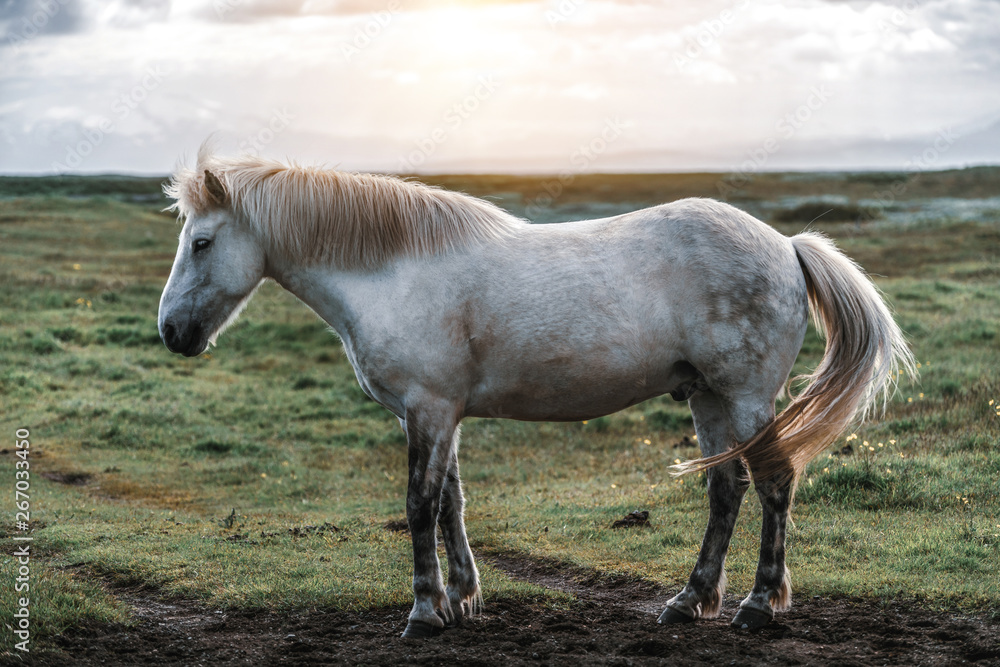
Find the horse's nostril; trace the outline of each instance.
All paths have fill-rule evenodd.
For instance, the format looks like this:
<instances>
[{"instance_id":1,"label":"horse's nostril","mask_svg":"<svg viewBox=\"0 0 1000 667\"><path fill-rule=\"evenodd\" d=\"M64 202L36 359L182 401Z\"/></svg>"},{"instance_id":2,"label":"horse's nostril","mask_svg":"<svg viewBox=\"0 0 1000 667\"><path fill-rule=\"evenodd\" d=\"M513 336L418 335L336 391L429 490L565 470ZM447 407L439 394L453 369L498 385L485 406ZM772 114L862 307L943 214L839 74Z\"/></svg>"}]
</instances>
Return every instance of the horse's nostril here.
<instances>
[{"instance_id":1,"label":"horse's nostril","mask_svg":"<svg viewBox=\"0 0 1000 667\"><path fill-rule=\"evenodd\" d=\"M184 342L186 341L181 340L181 335L178 331L177 327L171 324L165 323L162 329L162 339L167 348L172 352L184 352Z\"/></svg>"}]
</instances>

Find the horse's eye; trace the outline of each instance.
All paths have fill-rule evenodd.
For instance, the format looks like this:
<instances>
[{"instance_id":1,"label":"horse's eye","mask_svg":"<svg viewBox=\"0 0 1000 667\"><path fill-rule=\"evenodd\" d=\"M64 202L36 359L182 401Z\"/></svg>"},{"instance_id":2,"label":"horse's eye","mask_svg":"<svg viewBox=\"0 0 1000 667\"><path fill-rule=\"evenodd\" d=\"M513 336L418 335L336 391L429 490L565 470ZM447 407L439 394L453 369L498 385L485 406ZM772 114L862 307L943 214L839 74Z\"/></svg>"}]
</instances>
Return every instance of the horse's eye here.
<instances>
[{"instance_id":1,"label":"horse's eye","mask_svg":"<svg viewBox=\"0 0 1000 667\"><path fill-rule=\"evenodd\" d=\"M211 245L212 241L208 239L197 239L192 244L192 248L195 253L199 252L206 249Z\"/></svg>"}]
</instances>

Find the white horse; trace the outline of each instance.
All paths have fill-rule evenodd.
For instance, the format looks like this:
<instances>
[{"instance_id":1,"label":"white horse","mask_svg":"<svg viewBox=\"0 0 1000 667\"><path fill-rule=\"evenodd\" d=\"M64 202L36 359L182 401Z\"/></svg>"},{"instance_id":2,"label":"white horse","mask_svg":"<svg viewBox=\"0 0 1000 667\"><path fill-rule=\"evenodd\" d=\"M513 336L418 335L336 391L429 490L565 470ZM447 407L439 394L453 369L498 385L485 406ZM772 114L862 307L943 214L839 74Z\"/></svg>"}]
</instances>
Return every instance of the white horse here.
<instances>
[{"instance_id":1,"label":"white horse","mask_svg":"<svg viewBox=\"0 0 1000 667\"><path fill-rule=\"evenodd\" d=\"M760 627L790 605L790 586L784 558L785 525L794 484L807 462L892 388L900 365L912 371L912 355L877 290L857 266L819 234L805 233L789 238L732 206L706 199L688 199L606 219L533 226L479 199L392 178L293 166L253 157L221 159L202 147L195 170L179 170L166 190L185 219L173 267L159 306L159 332L169 350L189 356L200 355L235 318L263 280L273 279L308 305L338 333L363 391L398 417L408 441L409 471L406 510L413 543L415 600L403 637L427 636L476 612L481 600L477 569L466 538L457 454L459 425L465 416L574 421L599 417L665 393L689 402L703 458L685 469L707 469L710 516L699 558L687 585L666 604L660 623L677 623L718 615L725 583L724 560L751 470L764 515L756 583L732 622L737 627ZM776 417L775 398L784 387L805 335L810 303L829 343L809 385ZM437 555L435 523L441 527L449 565L448 585L444 584Z\"/></svg>"}]
</instances>

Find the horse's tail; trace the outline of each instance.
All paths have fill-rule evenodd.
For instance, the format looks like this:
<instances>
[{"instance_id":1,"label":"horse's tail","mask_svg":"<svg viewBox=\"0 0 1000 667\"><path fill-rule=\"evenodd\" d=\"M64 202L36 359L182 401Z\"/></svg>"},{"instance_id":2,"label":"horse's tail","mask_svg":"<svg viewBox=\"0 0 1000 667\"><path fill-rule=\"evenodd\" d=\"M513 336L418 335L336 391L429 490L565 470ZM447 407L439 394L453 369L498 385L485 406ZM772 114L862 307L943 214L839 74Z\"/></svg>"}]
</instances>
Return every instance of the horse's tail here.
<instances>
[{"instance_id":1,"label":"horse's tail","mask_svg":"<svg viewBox=\"0 0 1000 667\"><path fill-rule=\"evenodd\" d=\"M796 380L808 380L808 385L754 437L721 454L685 463L677 468L682 472L699 471L742 457L746 459L755 478L761 479L773 476L798 479L807 464L859 417L863 420L880 402L882 411L895 388L901 366L907 373L915 374L914 359L899 328L877 289L857 264L837 249L833 242L821 234L805 232L791 239L806 281L808 299L817 328L827 339L825 355L813 373Z\"/></svg>"}]
</instances>

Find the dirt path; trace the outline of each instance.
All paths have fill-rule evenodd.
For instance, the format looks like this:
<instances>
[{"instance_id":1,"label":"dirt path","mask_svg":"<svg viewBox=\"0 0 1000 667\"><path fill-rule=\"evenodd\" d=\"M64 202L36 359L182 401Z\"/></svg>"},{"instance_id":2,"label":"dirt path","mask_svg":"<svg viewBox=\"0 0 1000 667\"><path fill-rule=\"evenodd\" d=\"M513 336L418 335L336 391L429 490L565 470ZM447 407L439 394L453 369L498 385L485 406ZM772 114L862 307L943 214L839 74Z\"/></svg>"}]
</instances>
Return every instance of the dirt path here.
<instances>
[{"instance_id":1,"label":"dirt path","mask_svg":"<svg viewBox=\"0 0 1000 667\"><path fill-rule=\"evenodd\" d=\"M428 641L400 640L408 610L404 608L353 613L307 609L283 614L255 612L222 612L188 601L168 601L140 591L123 591L118 594L132 605L141 621L137 627L95 626L74 629L57 640L58 651L35 657L37 665L196 665L327 664L598 665L760 665L904 665L997 664L1000 660L1000 624L924 610L907 603L883 606L867 600L796 599L796 607L756 634L735 632L727 626L739 600L726 596L722 619L683 626L661 627L654 620L668 594L650 582L602 576L586 570L508 556L483 557L513 577L573 594L579 601L566 611L553 611L538 603L492 602L481 617Z\"/></svg>"}]
</instances>

